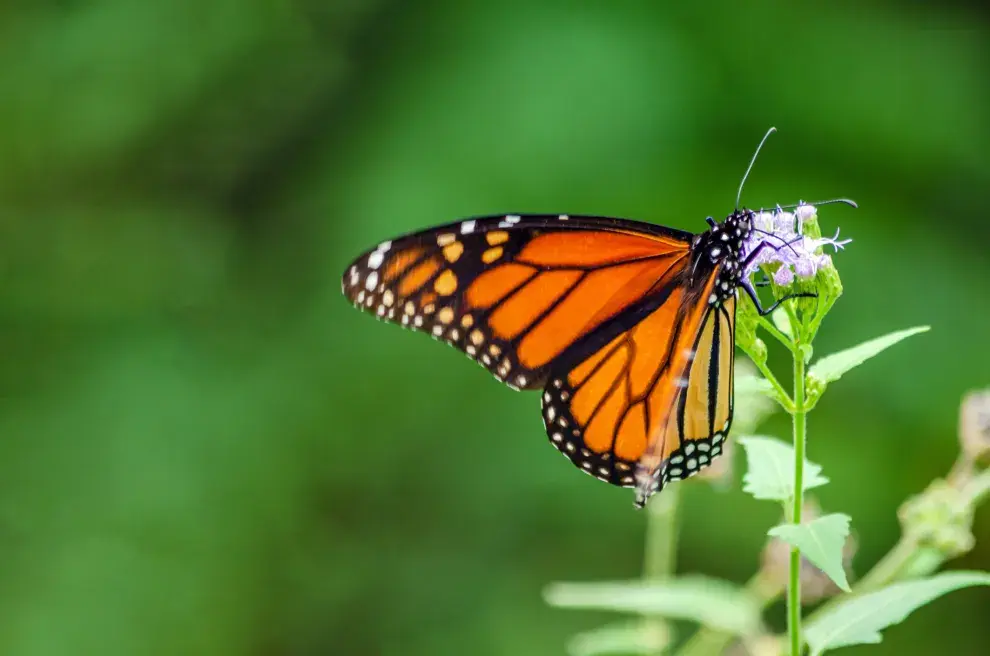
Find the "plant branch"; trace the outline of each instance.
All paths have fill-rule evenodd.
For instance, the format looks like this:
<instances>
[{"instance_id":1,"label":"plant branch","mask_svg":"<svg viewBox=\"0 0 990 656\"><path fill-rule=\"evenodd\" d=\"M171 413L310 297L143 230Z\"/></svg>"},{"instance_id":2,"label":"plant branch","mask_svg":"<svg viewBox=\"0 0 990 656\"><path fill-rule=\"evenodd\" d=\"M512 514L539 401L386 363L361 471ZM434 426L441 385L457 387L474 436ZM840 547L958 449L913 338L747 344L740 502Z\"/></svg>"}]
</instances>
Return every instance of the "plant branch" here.
<instances>
[{"instance_id":1,"label":"plant branch","mask_svg":"<svg viewBox=\"0 0 990 656\"><path fill-rule=\"evenodd\" d=\"M865 575L854 586L852 596L873 592L904 578L925 576L935 573L948 557L936 548L919 543L915 537L904 535L890 551ZM958 483L962 493L963 502L974 509L990 497L990 468L979 473L970 479ZM807 624L811 625L837 605L848 599L850 594L828 600L807 618ZM953 472L959 468L954 466Z\"/></svg>"},{"instance_id":2,"label":"plant branch","mask_svg":"<svg viewBox=\"0 0 990 656\"><path fill-rule=\"evenodd\" d=\"M789 338L774 325L773 321L764 316L760 315L758 317L759 325L770 334L774 337L790 351L794 351L795 346L792 339Z\"/></svg>"},{"instance_id":3,"label":"plant branch","mask_svg":"<svg viewBox=\"0 0 990 656\"><path fill-rule=\"evenodd\" d=\"M790 396L769 368L765 363L751 357L751 359L767 381L771 384L776 395L775 399L787 413L793 414L794 410L794 403Z\"/></svg>"},{"instance_id":4,"label":"plant branch","mask_svg":"<svg viewBox=\"0 0 990 656\"><path fill-rule=\"evenodd\" d=\"M647 516L643 579L648 582L656 582L671 578L676 566L676 555L678 532L678 519L677 514L681 491L681 485L672 485L664 489L664 493L656 496L652 502L646 506ZM667 634L669 629L662 618L654 616L645 616L646 627L657 629L659 634ZM659 648L658 654L666 653L666 644Z\"/></svg>"}]
</instances>

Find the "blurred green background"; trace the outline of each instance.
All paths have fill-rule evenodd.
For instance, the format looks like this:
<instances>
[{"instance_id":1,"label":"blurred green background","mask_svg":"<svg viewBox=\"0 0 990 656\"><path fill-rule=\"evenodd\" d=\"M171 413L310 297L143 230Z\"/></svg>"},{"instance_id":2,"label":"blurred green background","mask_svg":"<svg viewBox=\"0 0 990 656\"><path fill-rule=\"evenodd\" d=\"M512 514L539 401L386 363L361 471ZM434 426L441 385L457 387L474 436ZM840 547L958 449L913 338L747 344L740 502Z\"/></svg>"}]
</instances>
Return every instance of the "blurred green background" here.
<instances>
[{"instance_id":1,"label":"blurred green background","mask_svg":"<svg viewBox=\"0 0 990 656\"><path fill-rule=\"evenodd\" d=\"M850 512L861 543L854 567L862 574L897 539L897 504L947 470L955 456L958 400L967 389L990 383L987 190L990 180L990 13L976 2L709 3L532 1L266 0L6 0L0 14L0 655L560 654L568 637L612 617L550 609L540 593L547 582L632 577L639 573L645 515L632 509L632 494L582 477L550 447L542 430L536 395L511 393L455 352L357 313L340 297L339 276L352 257L385 237L470 215L516 211L616 214L701 231L705 216L729 213L740 176L765 129L779 127L756 165L743 198L750 207L849 195L861 208L823 208L821 224L856 240L837 260L847 290L816 344L820 354L892 330L930 322L935 330L893 349L836 384L810 419L810 454L834 481L817 495L826 510ZM743 581L756 569L765 529L778 519L774 508L741 495L737 481L726 491L688 484L679 569ZM990 654L990 592L957 592L888 632L882 646L847 653ZM977 550L952 566L990 569L990 512L979 513ZM786 420L777 416L766 430L786 435Z\"/></svg>"}]
</instances>

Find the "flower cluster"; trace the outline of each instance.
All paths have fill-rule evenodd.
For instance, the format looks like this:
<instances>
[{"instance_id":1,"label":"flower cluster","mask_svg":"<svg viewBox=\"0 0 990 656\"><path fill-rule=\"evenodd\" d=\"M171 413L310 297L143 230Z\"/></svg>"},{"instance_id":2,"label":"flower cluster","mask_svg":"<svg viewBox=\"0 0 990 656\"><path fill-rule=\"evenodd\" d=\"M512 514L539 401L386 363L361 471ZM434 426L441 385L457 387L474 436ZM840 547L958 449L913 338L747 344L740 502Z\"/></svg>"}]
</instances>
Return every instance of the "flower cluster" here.
<instances>
[{"instance_id":1,"label":"flower cluster","mask_svg":"<svg viewBox=\"0 0 990 656\"><path fill-rule=\"evenodd\" d=\"M804 279L813 278L820 269L832 266L831 256L821 252L824 246L832 246L837 252L852 240L838 240L838 230L833 238L815 238L804 233L805 224L816 219L816 209L813 205L801 204L792 213L779 208L771 212L763 211L753 213L752 230L742 249L742 254L744 258L765 243L767 243L752 260L744 273L747 277L762 265L780 264L773 275L774 283L779 286L791 285L796 276Z\"/></svg>"}]
</instances>

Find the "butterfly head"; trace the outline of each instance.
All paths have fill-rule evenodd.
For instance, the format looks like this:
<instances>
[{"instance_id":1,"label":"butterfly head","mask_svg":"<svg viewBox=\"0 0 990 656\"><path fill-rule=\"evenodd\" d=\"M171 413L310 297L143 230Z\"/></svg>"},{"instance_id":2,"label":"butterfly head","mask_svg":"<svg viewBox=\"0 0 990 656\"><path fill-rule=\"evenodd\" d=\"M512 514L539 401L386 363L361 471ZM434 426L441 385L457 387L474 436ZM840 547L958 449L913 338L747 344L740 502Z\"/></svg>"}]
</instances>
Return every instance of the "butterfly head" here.
<instances>
[{"instance_id":1,"label":"butterfly head","mask_svg":"<svg viewBox=\"0 0 990 656\"><path fill-rule=\"evenodd\" d=\"M735 295L735 288L739 285L743 275L743 268L741 263L743 246L749 238L753 229L753 212L746 209L737 209L720 222L709 220L711 227L708 231L698 235L691 246L695 256L695 270L704 270L711 266L721 268L715 288L710 297L710 303L718 304Z\"/></svg>"}]
</instances>

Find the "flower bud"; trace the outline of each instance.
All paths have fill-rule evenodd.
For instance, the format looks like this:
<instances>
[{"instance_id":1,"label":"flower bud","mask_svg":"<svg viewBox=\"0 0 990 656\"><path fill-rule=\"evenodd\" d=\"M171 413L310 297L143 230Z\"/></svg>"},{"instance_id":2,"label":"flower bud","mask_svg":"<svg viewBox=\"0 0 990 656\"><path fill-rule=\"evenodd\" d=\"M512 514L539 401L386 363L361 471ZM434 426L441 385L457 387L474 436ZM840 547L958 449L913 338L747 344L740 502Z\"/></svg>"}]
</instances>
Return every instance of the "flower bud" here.
<instances>
[{"instance_id":1,"label":"flower bud","mask_svg":"<svg viewBox=\"0 0 990 656\"><path fill-rule=\"evenodd\" d=\"M962 451L967 460L984 464L990 464L990 389L979 391L971 392L964 397L960 411L960 420L959 435Z\"/></svg>"},{"instance_id":2,"label":"flower bud","mask_svg":"<svg viewBox=\"0 0 990 656\"><path fill-rule=\"evenodd\" d=\"M911 537L920 544L936 549L947 558L952 558L966 553L972 549L975 542L972 532L973 510L963 497L960 491L942 480L936 480L921 494L910 498L899 508L898 513L904 534Z\"/></svg>"}]
</instances>

